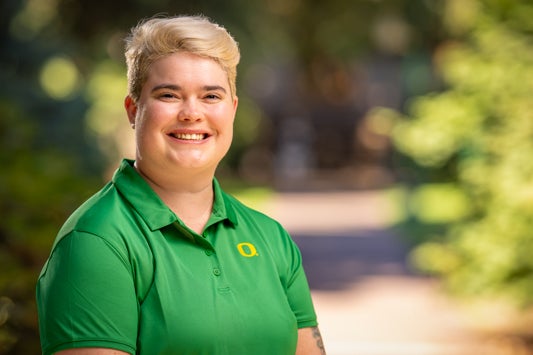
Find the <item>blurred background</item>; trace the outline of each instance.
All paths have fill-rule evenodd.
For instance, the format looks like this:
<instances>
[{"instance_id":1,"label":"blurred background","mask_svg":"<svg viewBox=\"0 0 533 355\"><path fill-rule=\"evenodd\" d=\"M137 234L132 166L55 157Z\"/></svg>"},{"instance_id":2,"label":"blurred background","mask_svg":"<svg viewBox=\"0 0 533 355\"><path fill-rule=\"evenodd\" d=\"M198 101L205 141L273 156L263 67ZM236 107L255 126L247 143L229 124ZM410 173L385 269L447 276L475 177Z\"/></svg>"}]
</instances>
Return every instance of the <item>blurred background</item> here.
<instances>
[{"instance_id":1,"label":"blurred background","mask_svg":"<svg viewBox=\"0 0 533 355\"><path fill-rule=\"evenodd\" d=\"M123 157L133 157L133 136L122 105L126 87L123 37L140 19L157 14L204 14L228 28L240 44L242 56L238 77L239 110L236 121L234 146L217 173L224 186L245 202L278 218L290 230L302 251L325 342L331 354L528 354L532 353L533 252L533 1L521 0L201 0L1 0L0 13L0 216L0 354L40 354L35 301L35 282L57 232L68 215L107 180Z\"/></svg>"}]
</instances>

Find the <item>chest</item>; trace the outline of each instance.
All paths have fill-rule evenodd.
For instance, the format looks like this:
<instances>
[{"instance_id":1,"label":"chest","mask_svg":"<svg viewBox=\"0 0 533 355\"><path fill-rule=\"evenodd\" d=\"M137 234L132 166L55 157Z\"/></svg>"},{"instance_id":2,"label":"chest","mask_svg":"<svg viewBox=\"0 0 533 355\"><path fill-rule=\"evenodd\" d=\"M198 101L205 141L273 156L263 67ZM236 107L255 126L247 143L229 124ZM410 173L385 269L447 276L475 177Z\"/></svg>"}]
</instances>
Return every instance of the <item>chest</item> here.
<instances>
[{"instance_id":1,"label":"chest","mask_svg":"<svg viewBox=\"0 0 533 355\"><path fill-rule=\"evenodd\" d=\"M251 352L255 354L275 354L294 353L297 331L296 320L288 302L284 282L283 268L277 259L274 251L264 238L234 231L208 234L199 237L183 235L183 231L170 229L163 232L159 241L152 246L154 265L153 282L141 307L139 333L141 353L160 354L245 354Z\"/></svg>"}]
</instances>

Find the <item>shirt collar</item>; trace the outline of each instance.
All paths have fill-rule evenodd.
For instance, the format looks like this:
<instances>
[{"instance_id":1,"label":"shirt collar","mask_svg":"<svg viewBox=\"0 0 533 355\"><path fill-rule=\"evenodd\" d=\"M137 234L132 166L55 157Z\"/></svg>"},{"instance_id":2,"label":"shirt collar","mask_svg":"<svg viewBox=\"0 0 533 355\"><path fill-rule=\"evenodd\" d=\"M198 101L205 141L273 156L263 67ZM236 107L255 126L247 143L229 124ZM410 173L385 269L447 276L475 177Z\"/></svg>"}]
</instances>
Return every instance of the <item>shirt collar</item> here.
<instances>
[{"instance_id":1,"label":"shirt collar","mask_svg":"<svg viewBox=\"0 0 533 355\"><path fill-rule=\"evenodd\" d=\"M214 199L214 204L212 213L211 218L226 219L235 226L238 225L237 216L229 198L220 186L219 181L215 178L213 179Z\"/></svg>"},{"instance_id":2,"label":"shirt collar","mask_svg":"<svg viewBox=\"0 0 533 355\"><path fill-rule=\"evenodd\" d=\"M156 230L180 220L164 203L143 178L139 174L133 166L134 160L124 159L114 175L112 181L117 189L139 214L145 221L151 230ZM227 197L221 188L217 180L213 179L214 199L214 204L212 213L208 223L213 224L220 221L228 219L233 225L237 224L236 214Z\"/></svg>"}]
</instances>

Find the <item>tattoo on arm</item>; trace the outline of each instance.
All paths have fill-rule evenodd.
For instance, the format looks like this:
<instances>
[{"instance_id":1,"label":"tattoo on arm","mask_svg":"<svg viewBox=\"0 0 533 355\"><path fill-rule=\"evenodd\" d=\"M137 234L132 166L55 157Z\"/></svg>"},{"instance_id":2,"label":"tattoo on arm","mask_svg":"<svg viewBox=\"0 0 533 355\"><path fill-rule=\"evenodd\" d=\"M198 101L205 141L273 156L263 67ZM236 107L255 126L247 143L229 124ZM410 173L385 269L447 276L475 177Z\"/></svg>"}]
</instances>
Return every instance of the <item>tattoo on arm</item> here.
<instances>
[{"instance_id":1,"label":"tattoo on arm","mask_svg":"<svg viewBox=\"0 0 533 355\"><path fill-rule=\"evenodd\" d=\"M316 346L317 344L318 349L320 349L322 355L326 355L325 349L321 335L318 327L313 327L312 329L313 337L316 341Z\"/></svg>"}]
</instances>

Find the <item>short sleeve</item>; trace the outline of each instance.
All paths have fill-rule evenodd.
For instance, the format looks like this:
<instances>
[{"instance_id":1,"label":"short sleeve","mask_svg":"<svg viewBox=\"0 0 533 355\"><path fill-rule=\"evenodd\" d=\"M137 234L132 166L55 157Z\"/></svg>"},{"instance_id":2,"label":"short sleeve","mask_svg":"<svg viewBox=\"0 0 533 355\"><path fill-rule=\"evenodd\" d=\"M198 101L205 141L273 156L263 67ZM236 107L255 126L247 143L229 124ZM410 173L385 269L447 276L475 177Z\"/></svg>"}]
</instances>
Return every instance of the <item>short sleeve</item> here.
<instances>
[{"instance_id":1,"label":"short sleeve","mask_svg":"<svg viewBox=\"0 0 533 355\"><path fill-rule=\"evenodd\" d=\"M45 355L64 349L86 347L99 347L110 348L135 354L138 319L138 309L132 272L125 254L98 236L81 232L71 232L56 245L37 282L37 300L42 348Z\"/></svg>"},{"instance_id":2,"label":"short sleeve","mask_svg":"<svg viewBox=\"0 0 533 355\"><path fill-rule=\"evenodd\" d=\"M290 241L291 250L290 253L292 258L291 262L292 266L291 271L292 274L287 285L287 296L292 310L297 320L298 328L317 326L317 319L313 304L307 278L302 263L302 256L296 244L291 239Z\"/></svg>"}]
</instances>

